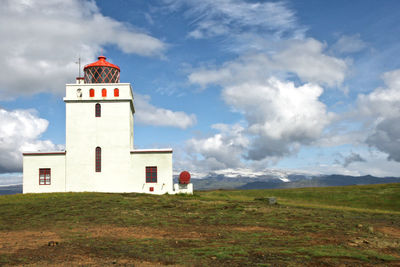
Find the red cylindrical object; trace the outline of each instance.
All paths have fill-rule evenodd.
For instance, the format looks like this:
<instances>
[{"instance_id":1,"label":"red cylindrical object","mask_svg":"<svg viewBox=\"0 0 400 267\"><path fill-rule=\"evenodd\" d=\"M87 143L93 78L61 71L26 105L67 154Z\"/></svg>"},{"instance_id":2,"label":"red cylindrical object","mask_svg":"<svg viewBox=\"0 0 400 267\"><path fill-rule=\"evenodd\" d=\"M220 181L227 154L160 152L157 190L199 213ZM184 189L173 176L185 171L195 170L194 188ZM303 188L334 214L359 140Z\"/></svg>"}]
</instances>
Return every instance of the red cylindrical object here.
<instances>
[{"instance_id":1,"label":"red cylindrical object","mask_svg":"<svg viewBox=\"0 0 400 267\"><path fill-rule=\"evenodd\" d=\"M184 171L180 173L179 178L179 183L182 184L188 184L190 183L190 179L191 177L189 172L188 171Z\"/></svg>"}]
</instances>

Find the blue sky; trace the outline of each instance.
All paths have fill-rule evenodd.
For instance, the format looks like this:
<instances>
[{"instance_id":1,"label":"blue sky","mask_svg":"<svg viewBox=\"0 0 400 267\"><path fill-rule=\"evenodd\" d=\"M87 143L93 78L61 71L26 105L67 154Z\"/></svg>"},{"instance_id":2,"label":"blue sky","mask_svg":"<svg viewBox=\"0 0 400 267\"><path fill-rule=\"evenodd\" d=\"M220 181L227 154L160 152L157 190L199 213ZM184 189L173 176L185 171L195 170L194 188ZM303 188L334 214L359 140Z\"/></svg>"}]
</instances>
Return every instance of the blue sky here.
<instances>
[{"instance_id":1,"label":"blue sky","mask_svg":"<svg viewBox=\"0 0 400 267\"><path fill-rule=\"evenodd\" d=\"M65 142L65 108L62 100L66 83L73 83L78 73L77 59L81 56L83 65L93 62L102 52L111 62L121 67L121 82L132 82L136 105L135 144L136 148L169 147L174 148L174 168L176 172L187 169L199 177L209 172L233 172L239 174L276 170L311 173L339 173L357 175L398 176L400 169L400 61L396 59L400 52L399 1L264 1L224 0L82 1L10 1L0 6L0 32L2 36L0 62L3 67L0 76L0 177L5 183L19 178L22 170L21 150L62 150Z\"/></svg>"}]
</instances>

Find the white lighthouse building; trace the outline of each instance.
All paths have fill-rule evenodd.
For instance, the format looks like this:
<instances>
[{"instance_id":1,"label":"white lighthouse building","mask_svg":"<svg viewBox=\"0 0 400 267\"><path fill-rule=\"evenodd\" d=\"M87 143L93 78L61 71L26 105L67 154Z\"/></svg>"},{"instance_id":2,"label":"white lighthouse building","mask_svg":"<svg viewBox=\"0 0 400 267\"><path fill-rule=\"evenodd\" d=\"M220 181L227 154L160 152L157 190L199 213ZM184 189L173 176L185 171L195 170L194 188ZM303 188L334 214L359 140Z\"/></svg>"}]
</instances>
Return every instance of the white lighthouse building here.
<instances>
[{"instance_id":1,"label":"white lighthouse building","mask_svg":"<svg viewBox=\"0 0 400 267\"><path fill-rule=\"evenodd\" d=\"M23 193L66 192L133 192L159 194L193 193L192 184L173 184L172 155L172 149L134 149L134 118L135 108L131 85L127 83L120 83L120 68L106 61L105 56L100 56L98 61L84 67L84 78L78 77L75 84L67 84L64 100L66 107L66 138L65 151L51 152L23 152Z\"/></svg>"}]
</instances>

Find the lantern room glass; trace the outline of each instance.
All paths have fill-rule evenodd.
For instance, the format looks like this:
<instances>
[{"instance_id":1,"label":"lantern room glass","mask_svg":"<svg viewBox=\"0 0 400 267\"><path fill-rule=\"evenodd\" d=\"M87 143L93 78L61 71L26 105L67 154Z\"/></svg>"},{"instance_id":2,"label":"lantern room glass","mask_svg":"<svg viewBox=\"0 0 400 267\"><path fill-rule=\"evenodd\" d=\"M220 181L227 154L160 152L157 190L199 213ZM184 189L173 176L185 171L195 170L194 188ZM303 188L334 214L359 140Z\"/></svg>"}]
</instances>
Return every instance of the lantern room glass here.
<instances>
[{"instance_id":1,"label":"lantern room glass","mask_svg":"<svg viewBox=\"0 0 400 267\"><path fill-rule=\"evenodd\" d=\"M119 83L120 75L120 71L117 69L112 67L104 66L92 66L94 67L89 67L85 69L84 73L84 77L85 83Z\"/></svg>"}]
</instances>

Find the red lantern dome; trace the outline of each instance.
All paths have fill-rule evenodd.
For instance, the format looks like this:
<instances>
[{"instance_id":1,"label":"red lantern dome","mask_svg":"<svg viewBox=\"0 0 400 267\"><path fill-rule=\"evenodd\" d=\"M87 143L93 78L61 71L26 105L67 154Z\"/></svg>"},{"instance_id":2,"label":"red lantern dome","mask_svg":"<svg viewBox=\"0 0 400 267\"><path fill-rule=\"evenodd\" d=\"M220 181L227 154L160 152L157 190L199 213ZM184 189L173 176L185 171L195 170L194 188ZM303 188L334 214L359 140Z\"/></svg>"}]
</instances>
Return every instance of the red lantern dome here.
<instances>
[{"instance_id":1,"label":"red lantern dome","mask_svg":"<svg viewBox=\"0 0 400 267\"><path fill-rule=\"evenodd\" d=\"M120 75L120 68L112 63L106 61L106 57L102 56L99 56L97 61L93 63L89 64L84 67L84 77L85 83L119 83Z\"/></svg>"},{"instance_id":2,"label":"red lantern dome","mask_svg":"<svg viewBox=\"0 0 400 267\"><path fill-rule=\"evenodd\" d=\"M189 184L190 182L191 175L190 174L188 171L184 171L180 173L179 178L179 183L182 184Z\"/></svg>"}]
</instances>

